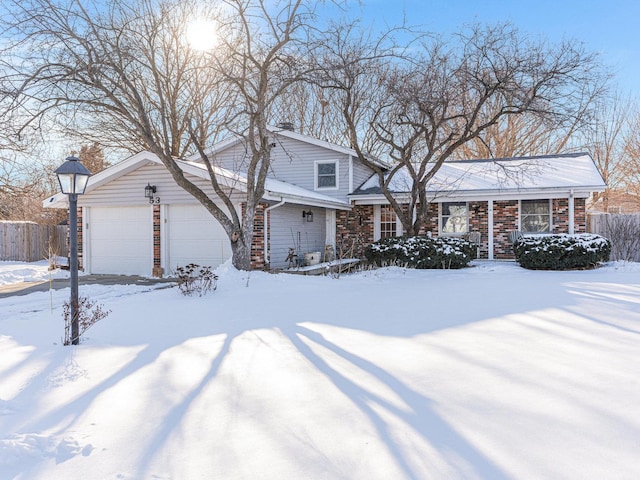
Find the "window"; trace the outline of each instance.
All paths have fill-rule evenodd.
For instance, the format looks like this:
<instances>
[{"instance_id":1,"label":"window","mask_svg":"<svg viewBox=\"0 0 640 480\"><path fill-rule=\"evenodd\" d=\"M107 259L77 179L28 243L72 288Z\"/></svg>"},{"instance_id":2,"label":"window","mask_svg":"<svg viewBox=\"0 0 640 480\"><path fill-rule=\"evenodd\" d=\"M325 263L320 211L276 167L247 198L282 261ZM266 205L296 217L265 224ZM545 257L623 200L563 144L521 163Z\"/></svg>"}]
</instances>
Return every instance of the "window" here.
<instances>
[{"instance_id":1,"label":"window","mask_svg":"<svg viewBox=\"0 0 640 480\"><path fill-rule=\"evenodd\" d=\"M466 202L449 202L447 203L442 203L441 228L441 233L449 234L462 233L468 232L469 219L468 218L468 206Z\"/></svg>"},{"instance_id":2,"label":"window","mask_svg":"<svg viewBox=\"0 0 640 480\"><path fill-rule=\"evenodd\" d=\"M394 237L398 235L397 221L397 217L391 205L380 205L380 238L385 238Z\"/></svg>"},{"instance_id":3,"label":"window","mask_svg":"<svg viewBox=\"0 0 640 480\"><path fill-rule=\"evenodd\" d=\"M393 208L389 205L374 205L374 223L373 228L374 240L379 240L385 238L401 236L403 233L402 223L396 214Z\"/></svg>"},{"instance_id":4,"label":"window","mask_svg":"<svg viewBox=\"0 0 640 480\"><path fill-rule=\"evenodd\" d=\"M520 228L522 232L531 233L543 233L551 231L551 216L550 201L545 199L546 200L522 200L520 210Z\"/></svg>"},{"instance_id":5,"label":"window","mask_svg":"<svg viewBox=\"0 0 640 480\"><path fill-rule=\"evenodd\" d=\"M338 161L334 161L330 162L316 162L316 189L333 188L338 188L337 174L338 170Z\"/></svg>"}]
</instances>

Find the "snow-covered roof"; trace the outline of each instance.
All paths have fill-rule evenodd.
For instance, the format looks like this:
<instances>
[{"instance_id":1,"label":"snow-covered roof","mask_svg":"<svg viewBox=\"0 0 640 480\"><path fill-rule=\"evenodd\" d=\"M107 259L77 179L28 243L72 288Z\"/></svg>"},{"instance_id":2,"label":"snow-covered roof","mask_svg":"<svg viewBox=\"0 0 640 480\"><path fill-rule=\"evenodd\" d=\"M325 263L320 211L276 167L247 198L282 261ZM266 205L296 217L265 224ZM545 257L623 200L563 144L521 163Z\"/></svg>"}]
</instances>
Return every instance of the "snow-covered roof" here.
<instances>
[{"instance_id":1,"label":"snow-covered roof","mask_svg":"<svg viewBox=\"0 0 640 480\"><path fill-rule=\"evenodd\" d=\"M278 180L267 178L265 185L265 200L280 201L284 200L290 203L340 209L349 209L350 205L346 202ZM162 165L161 161L155 154L145 151L131 157L90 177L85 192L89 193L97 188L118 178L150 162ZM221 185L243 190L243 186L246 185L246 176L241 172L235 172L219 167L213 167ZM176 160L176 162L184 172L208 180L209 174L204 164L191 161ZM59 193L44 200L42 205L47 208L66 208L69 197L65 194Z\"/></svg>"},{"instance_id":2,"label":"snow-covered roof","mask_svg":"<svg viewBox=\"0 0 640 480\"><path fill-rule=\"evenodd\" d=\"M348 203L339 200L329 196L322 194L285 182L268 177L265 181L266 200L280 200L284 199L291 203L297 203L306 205L321 206L346 209L350 208ZM234 185L241 184L246 184L246 178L243 173L236 173L218 167L214 167L218 176L230 178L234 179ZM187 161L177 161L182 167L187 166L198 170L203 173L199 175L203 178L208 178L208 173L205 165L197 162ZM188 173L195 173L193 170Z\"/></svg>"},{"instance_id":3,"label":"snow-covered roof","mask_svg":"<svg viewBox=\"0 0 640 480\"><path fill-rule=\"evenodd\" d=\"M501 196L525 193L559 191L572 191L582 193L603 191L606 185L593 160L588 153L575 153L558 155L497 159L454 161L445 162L427 185L428 195L434 197L450 197L470 195L486 195ZM376 175L373 175L357 189L350 197L354 199L380 196L382 192ZM410 191L411 179L406 169L401 169L395 174L390 183L391 191L400 194Z\"/></svg>"}]
</instances>

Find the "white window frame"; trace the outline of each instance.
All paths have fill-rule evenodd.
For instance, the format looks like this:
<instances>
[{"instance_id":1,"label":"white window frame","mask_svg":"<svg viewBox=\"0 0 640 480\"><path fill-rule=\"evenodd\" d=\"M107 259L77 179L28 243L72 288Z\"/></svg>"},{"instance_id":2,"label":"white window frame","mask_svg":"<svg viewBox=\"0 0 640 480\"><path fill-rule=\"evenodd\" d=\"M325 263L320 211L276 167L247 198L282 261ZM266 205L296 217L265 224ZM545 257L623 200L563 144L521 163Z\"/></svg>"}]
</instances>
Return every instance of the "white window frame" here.
<instances>
[{"instance_id":1,"label":"white window frame","mask_svg":"<svg viewBox=\"0 0 640 480\"><path fill-rule=\"evenodd\" d=\"M314 190L339 190L339 160L318 160L314 162ZM325 165L328 164L335 164L335 186L319 186L318 182L319 170L319 165Z\"/></svg>"},{"instance_id":2,"label":"white window frame","mask_svg":"<svg viewBox=\"0 0 640 480\"><path fill-rule=\"evenodd\" d=\"M381 240L381 210L383 206L391 208L391 207L388 203L383 205L374 205L374 241ZM396 219L396 236L403 236L403 230L402 223L397 215L394 210L394 212Z\"/></svg>"},{"instance_id":3,"label":"white window frame","mask_svg":"<svg viewBox=\"0 0 640 480\"><path fill-rule=\"evenodd\" d=\"M551 234L553 231L553 210L552 199L529 199L527 200L519 200L518 211L518 229L524 234ZM548 220L549 228L547 231L541 232L525 231L523 227L523 221L522 223L523 216L522 205L523 201L525 202L529 201L538 202L547 202L548 206Z\"/></svg>"},{"instance_id":4,"label":"white window frame","mask_svg":"<svg viewBox=\"0 0 640 480\"><path fill-rule=\"evenodd\" d=\"M470 223L469 206L469 202L457 201L452 201L450 202L443 202L439 203L438 228L439 234L445 236L461 236L465 235L469 233ZM466 211L466 230L459 232L444 232L443 229L444 224L443 219L446 217L450 217L453 215L444 215L444 204L464 204Z\"/></svg>"}]
</instances>

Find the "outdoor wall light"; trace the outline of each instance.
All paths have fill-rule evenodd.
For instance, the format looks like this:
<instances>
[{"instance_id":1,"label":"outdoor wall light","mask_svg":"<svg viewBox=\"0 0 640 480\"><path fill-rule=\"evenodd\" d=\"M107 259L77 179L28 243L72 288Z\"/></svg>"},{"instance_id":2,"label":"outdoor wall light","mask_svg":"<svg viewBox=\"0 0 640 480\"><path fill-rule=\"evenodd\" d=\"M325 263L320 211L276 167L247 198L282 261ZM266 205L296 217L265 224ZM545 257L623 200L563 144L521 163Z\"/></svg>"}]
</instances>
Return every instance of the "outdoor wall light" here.
<instances>
[{"instance_id":1,"label":"outdoor wall light","mask_svg":"<svg viewBox=\"0 0 640 480\"><path fill-rule=\"evenodd\" d=\"M307 211L304 211L303 209L302 215L303 219L306 218L306 221L309 222L313 222L313 213L311 210Z\"/></svg>"},{"instance_id":2,"label":"outdoor wall light","mask_svg":"<svg viewBox=\"0 0 640 480\"><path fill-rule=\"evenodd\" d=\"M149 184L145 187L144 192L145 198L153 198L153 197L156 192L156 187L155 185L151 185L148 183Z\"/></svg>"}]
</instances>

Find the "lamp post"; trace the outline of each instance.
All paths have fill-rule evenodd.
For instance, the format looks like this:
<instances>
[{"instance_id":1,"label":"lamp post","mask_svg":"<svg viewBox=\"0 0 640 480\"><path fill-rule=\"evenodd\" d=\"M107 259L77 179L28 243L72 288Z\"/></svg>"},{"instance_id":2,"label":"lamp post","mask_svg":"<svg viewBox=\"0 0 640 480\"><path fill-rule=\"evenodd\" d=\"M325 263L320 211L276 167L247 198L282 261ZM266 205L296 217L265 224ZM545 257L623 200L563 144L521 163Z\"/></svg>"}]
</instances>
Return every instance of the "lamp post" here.
<instances>
[{"instance_id":1,"label":"lamp post","mask_svg":"<svg viewBox=\"0 0 640 480\"><path fill-rule=\"evenodd\" d=\"M78 256L77 233L77 200L78 196L84 193L91 172L81 163L77 157L69 156L66 160L59 168L55 170L60 186L62 193L68 195L69 201L69 213L70 257L70 285L71 289L70 302L71 328L71 340L73 345L79 344L78 299Z\"/></svg>"}]
</instances>

